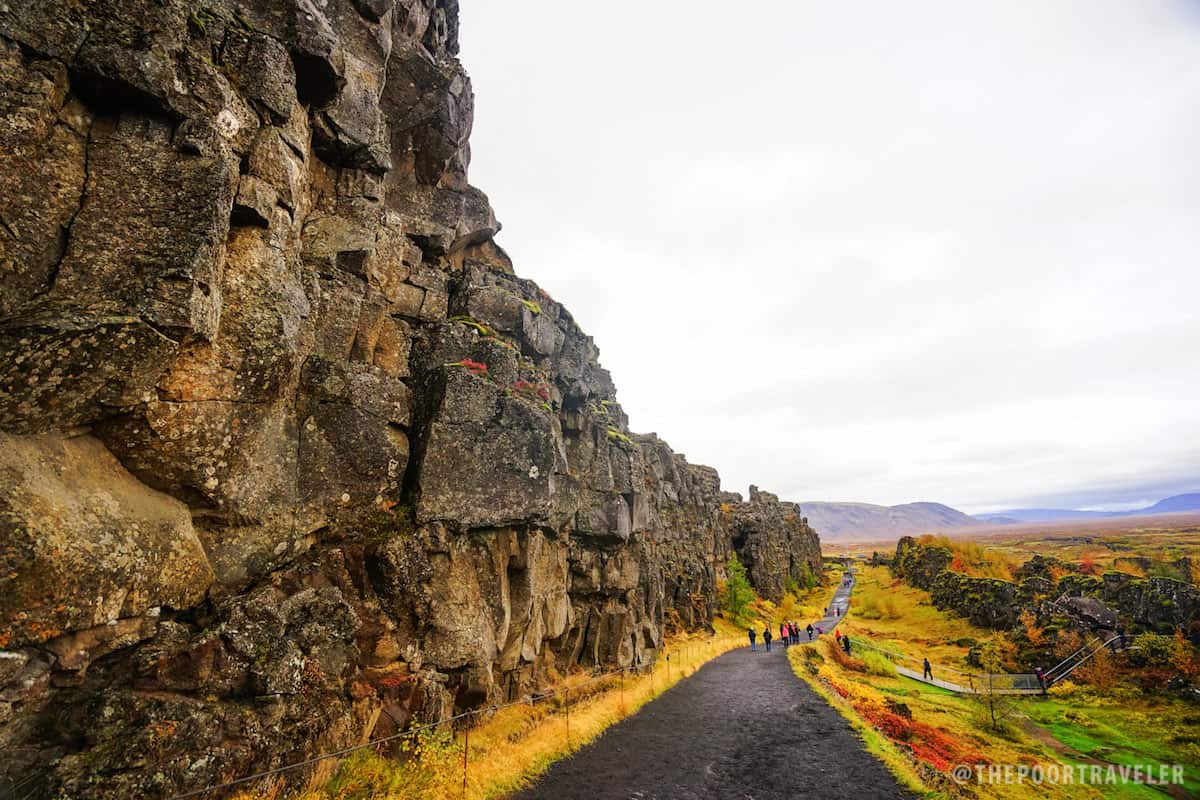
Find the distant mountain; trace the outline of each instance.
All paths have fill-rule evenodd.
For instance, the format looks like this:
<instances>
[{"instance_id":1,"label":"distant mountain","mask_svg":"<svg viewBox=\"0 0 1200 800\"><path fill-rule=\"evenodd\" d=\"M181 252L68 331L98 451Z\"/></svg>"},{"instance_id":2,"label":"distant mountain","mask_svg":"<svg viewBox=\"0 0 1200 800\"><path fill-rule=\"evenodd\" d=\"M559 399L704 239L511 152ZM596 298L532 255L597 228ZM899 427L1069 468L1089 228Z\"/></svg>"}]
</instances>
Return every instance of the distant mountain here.
<instances>
[{"instance_id":1,"label":"distant mountain","mask_svg":"<svg viewBox=\"0 0 1200 800\"><path fill-rule=\"evenodd\" d=\"M941 531L971 526L980 526L981 522L949 506L930 502L909 503L890 507L862 503L817 502L802 502L801 512L821 537L829 539L869 538L886 538L904 535Z\"/></svg>"},{"instance_id":2,"label":"distant mountain","mask_svg":"<svg viewBox=\"0 0 1200 800\"><path fill-rule=\"evenodd\" d=\"M998 518L1007 520L1004 524L1010 524L1028 522L1054 522L1095 518L1095 519L1119 516L1121 512L1108 512L1086 511L1066 509L1010 509L991 514L981 515L974 515L975 519L992 523Z\"/></svg>"},{"instance_id":3,"label":"distant mountain","mask_svg":"<svg viewBox=\"0 0 1200 800\"><path fill-rule=\"evenodd\" d=\"M1145 508L1122 512L1111 512L1040 508L1007 510L972 516L945 505L931 502L920 502L891 506L849 502L801 502L802 513L820 536L827 539L856 540L880 539L932 532L941 532L988 525L1009 525L1034 522L1056 522L1192 511L1200 512L1200 492L1169 497Z\"/></svg>"},{"instance_id":4,"label":"distant mountain","mask_svg":"<svg viewBox=\"0 0 1200 800\"><path fill-rule=\"evenodd\" d=\"M1118 512L1110 512L1064 509L1013 509L973 516L978 521L993 524L1011 524L1021 522L1054 522L1075 520L1096 519L1193 511L1200 511L1200 493L1189 493L1166 498L1150 506L1144 508Z\"/></svg>"},{"instance_id":5,"label":"distant mountain","mask_svg":"<svg viewBox=\"0 0 1200 800\"><path fill-rule=\"evenodd\" d=\"M1190 493L1169 497L1158 502L1148 508L1135 513L1147 514L1192 511L1200 510L1200 493Z\"/></svg>"}]
</instances>

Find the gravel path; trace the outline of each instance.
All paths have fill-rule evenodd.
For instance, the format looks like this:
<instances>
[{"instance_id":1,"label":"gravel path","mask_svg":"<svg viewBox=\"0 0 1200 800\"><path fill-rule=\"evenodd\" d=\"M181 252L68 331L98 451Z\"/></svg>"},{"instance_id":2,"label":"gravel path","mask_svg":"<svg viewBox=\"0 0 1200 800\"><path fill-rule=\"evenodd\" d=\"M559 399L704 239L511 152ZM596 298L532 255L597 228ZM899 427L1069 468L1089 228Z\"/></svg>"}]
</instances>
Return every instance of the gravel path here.
<instances>
[{"instance_id":1,"label":"gravel path","mask_svg":"<svg viewBox=\"0 0 1200 800\"><path fill-rule=\"evenodd\" d=\"M907 796L880 762L866 752L848 723L792 672L783 648L774 646L768 654L760 645L756 653L745 647L718 657L569 758L555 764L536 785L514 797L523 800L538 798L553 800L620 798L637 800L711 798L898 798Z\"/></svg>"}]
</instances>

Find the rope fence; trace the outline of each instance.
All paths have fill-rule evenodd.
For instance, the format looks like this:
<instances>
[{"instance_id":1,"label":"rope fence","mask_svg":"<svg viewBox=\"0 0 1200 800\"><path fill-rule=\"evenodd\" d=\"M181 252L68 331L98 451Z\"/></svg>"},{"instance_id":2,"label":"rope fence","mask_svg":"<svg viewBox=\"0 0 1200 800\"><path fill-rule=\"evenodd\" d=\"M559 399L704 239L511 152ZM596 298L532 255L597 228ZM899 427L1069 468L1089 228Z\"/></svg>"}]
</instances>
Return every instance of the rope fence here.
<instances>
[{"instance_id":1,"label":"rope fence","mask_svg":"<svg viewBox=\"0 0 1200 800\"><path fill-rule=\"evenodd\" d=\"M682 680L689 665L694 672L698 665L695 660L707 652L704 662L730 649L741 638L729 636L711 639L705 642L691 642L663 651L665 667L659 668L657 661L625 667L596 675L581 683L564 685L517 701L471 709L434 722L420 725L363 743L320 754L306 759L217 784L175 795L168 800L185 800L213 795L333 759L339 759L363 750L374 749L470 718L494 714L502 710L519 706L536 707L561 696L568 748L571 742L571 694L575 692L577 705L581 691L602 682L617 679L620 719L628 715L625 693L625 674L639 675L648 673L650 678L649 699L654 699L672 685L671 654L676 655L675 675ZM467 798L471 724L463 728L462 797ZM656 687L654 679L656 670L666 670L666 680Z\"/></svg>"}]
</instances>

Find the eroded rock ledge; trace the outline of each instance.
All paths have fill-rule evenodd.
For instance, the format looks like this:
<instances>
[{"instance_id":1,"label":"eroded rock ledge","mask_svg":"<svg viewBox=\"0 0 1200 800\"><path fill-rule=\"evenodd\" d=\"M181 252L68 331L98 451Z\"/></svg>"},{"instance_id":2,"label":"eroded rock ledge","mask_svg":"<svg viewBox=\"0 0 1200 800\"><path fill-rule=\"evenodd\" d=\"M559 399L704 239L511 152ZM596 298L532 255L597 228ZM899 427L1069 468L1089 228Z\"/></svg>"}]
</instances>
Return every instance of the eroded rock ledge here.
<instances>
[{"instance_id":1,"label":"eroded rock ledge","mask_svg":"<svg viewBox=\"0 0 1200 800\"><path fill-rule=\"evenodd\" d=\"M736 549L761 593L777 598L788 581L819 573L819 544L795 506L752 488L749 500L723 492L715 469L690 464L656 436L631 433L593 342L554 299L511 271L487 197L468 184L471 82L457 60L457 0L87 0L80 2L0 3L0 753L0 773L37 797L160 798L403 729L409 722L528 694L572 667L629 665L653 660L666 632L709 625L717 580Z\"/></svg>"}]
</instances>

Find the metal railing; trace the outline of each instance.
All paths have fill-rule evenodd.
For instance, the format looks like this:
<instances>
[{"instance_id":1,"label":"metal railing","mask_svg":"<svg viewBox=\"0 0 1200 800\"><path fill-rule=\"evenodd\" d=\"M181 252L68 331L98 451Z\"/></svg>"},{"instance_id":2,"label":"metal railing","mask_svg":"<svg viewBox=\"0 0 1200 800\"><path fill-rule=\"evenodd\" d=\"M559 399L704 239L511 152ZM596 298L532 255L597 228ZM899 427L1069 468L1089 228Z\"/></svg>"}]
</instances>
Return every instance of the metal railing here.
<instances>
[{"instance_id":1,"label":"metal railing","mask_svg":"<svg viewBox=\"0 0 1200 800\"><path fill-rule=\"evenodd\" d=\"M1045 673L1046 680L1048 685L1064 679L1078 668L1092 659L1100 650L1107 650L1114 653L1132 649L1129 637L1116 634L1106 640L1094 639L1083 646L1068 656Z\"/></svg>"},{"instance_id":2,"label":"metal railing","mask_svg":"<svg viewBox=\"0 0 1200 800\"><path fill-rule=\"evenodd\" d=\"M943 682L954 684L969 692L978 694L1016 692L1039 692L1043 688L1036 674L1014 673L988 673L968 672L941 665L931 665L938 675L952 674L957 680ZM853 646L873 650L895 662L906 662L914 665L923 672L924 659L886 648L855 638Z\"/></svg>"},{"instance_id":3,"label":"metal railing","mask_svg":"<svg viewBox=\"0 0 1200 800\"><path fill-rule=\"evenodd\" d=\"M1040 676L1035 673L990 673L966 672L942 665L933 665L939 676L948 673L966 680L947 681L975 693L1010 692L1030 693L1043 691L1055 683L1064 679L1093 658L1103 649L1114 653L1132 649L1130 639L1117 634L1105 640L1097 639L1087 642ZM854 638L854 646L875 651L895 662L905 662L916 665L923 670L924 663L923 659L865 641L861 638Z\"/></svg>"}]
</instances>

